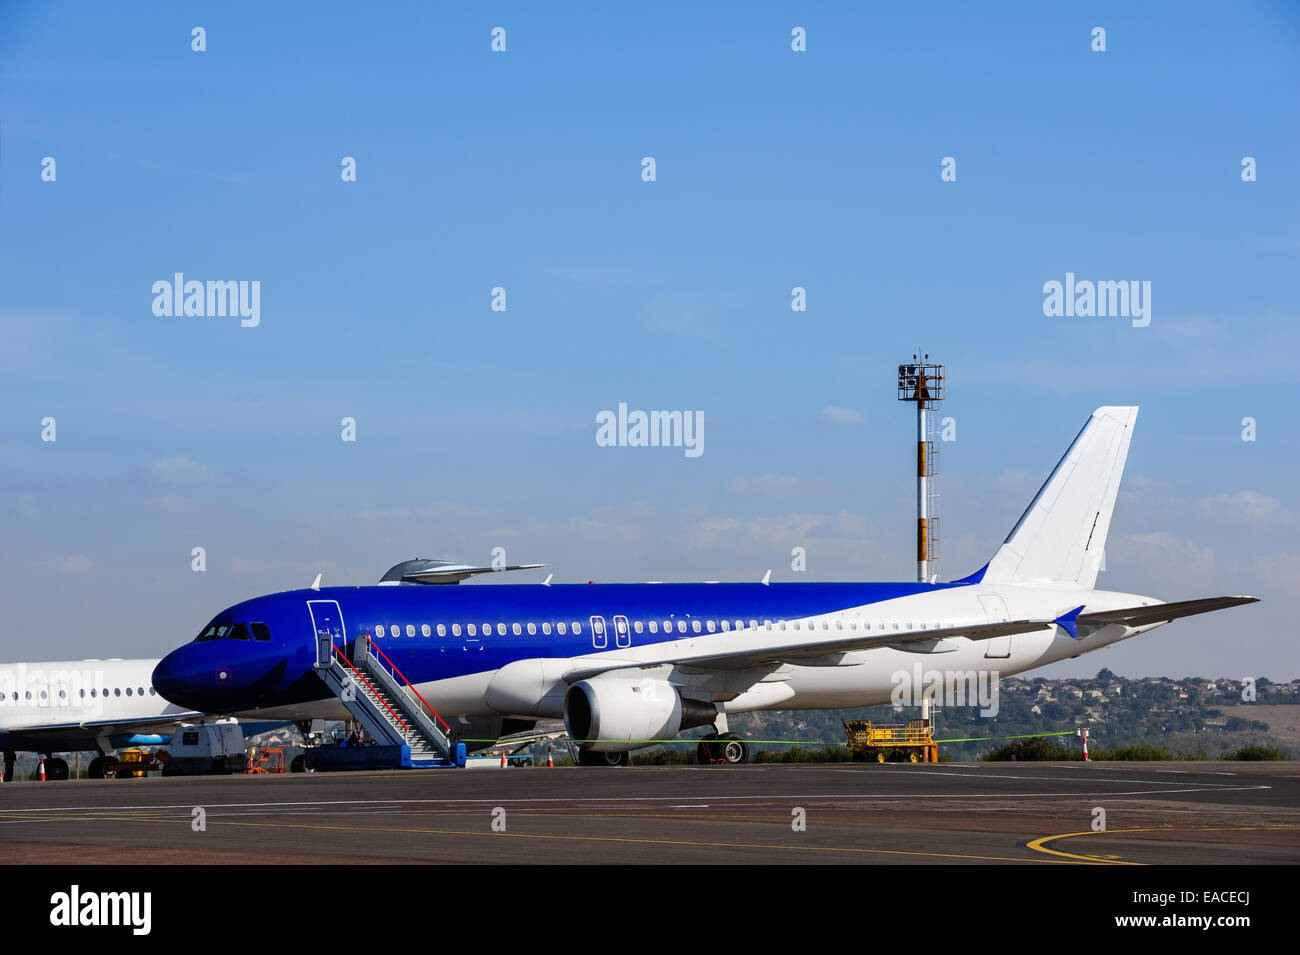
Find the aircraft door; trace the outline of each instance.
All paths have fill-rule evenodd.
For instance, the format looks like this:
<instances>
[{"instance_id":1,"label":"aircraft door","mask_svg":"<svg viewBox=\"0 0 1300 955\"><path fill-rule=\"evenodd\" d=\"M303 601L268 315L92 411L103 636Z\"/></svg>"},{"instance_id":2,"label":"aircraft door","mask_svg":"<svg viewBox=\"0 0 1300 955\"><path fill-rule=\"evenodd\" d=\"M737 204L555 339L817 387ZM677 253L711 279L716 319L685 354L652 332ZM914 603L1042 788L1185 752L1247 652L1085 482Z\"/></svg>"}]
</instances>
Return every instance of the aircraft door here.
<instances>
[{"instance_id":1,"label":"aircraft door","mask_svg":"<svg viewBox=\"0 0 1300 955\"><path fill-rule=\"evenodd\" d=\"M593 648L599 650L606 649L608 645L608 636L606 629L604 617L594 615L590 617Z\"/></svg>"},{"instance_id":2,"label":"aircraft door","mask_svg":"<svg viewBox=\"0 0 1300 955\"><path fill-rule=\"evenodd\" d=\"M984 611L988 623L1004 623L1009 621L1009 615L1004 599L999 595L980 594L978 598ZM1011 654L1011 635L1006 635L988 639L985 643L986 648L985 659L1002 659L1009 658Z\"/></svg>"},{"instance_id":3,"label":"aircraft door","mask_svg":"<svg viewBox=\"0 0 1300 955\"><path fill-rule=\"evenodd\" d=\"M316 669L328 669L332 664L332 646L336 645L346 653L346 633L340 608L336 600L308 600L307 607L311 619L316 647Z\"/></svg>"}]
</instances>

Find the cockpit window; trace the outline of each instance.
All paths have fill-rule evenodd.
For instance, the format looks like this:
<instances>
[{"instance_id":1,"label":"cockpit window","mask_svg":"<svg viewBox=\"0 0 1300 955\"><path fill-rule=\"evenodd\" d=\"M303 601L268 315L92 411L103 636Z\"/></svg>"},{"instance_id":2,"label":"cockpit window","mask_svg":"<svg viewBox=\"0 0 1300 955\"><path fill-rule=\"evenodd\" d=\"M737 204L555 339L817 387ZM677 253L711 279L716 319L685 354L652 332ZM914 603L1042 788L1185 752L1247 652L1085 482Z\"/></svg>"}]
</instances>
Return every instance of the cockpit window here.
<instances>
[{"instance_id":1,"label":"cockpit window","mask_svg":"<svg viewBox=\"0 0 1300 955\"><path fill-rule=\"evenodd\" d=\"M255 622L250 624L254 640L260 642L269 642L271 639L269 628L265 623Z\"/></svg>"},{"instance_id":2,"label":"cockpit window","mask_svg":"<svg viewBox=\"0 0 1300 955\"><path fill-rule=\"evenodd\" d=\"M226 637L227 639L247 641L251 638L247 627L244 623L240 622L234 624Z\"/></svg>"},{"instance_id":3,"label":"cockpit window","mask_svg":"<svg viewBox=\"0 0 1300 955\"><path fill-rule=\"evenodd\" d=\"M195 642L199 642L215 640L219 640L225 637L230 629L229 625L210 625L195 638Z\"/></svg>"}]
</instances>

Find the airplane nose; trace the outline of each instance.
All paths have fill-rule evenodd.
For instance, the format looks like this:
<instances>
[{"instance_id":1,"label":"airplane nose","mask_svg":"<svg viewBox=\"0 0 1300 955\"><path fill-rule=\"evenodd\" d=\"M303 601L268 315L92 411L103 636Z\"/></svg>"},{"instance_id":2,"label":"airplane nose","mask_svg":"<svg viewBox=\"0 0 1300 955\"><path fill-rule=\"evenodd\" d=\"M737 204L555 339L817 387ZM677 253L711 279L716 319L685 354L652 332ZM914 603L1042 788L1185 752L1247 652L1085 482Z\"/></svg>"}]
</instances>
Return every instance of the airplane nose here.
<instances>
[{"instance_id":1,"label":"airplane nose","mask_svg":"<svg viewBox=\"0 0 1300 955\"><path fill-rule=\"evenodd\" d=\"M158 693L171 703L190 709L201 710L197 698L205 688L200 683L193 659L188 647L181 647L165 656L156 666L152 675L153 684Z\"/></svg>"}]
</instances>

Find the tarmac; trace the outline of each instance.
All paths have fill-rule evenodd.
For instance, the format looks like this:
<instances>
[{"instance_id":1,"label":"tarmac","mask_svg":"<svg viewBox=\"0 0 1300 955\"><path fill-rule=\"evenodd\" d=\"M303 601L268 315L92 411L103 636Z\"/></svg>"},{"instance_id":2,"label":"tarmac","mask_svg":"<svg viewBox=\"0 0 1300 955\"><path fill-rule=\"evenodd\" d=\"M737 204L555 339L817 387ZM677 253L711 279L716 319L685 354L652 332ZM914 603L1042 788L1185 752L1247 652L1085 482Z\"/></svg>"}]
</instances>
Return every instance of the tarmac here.
<instances>
[{"instance_id":1,"label":"tarmac","mask_svg":"<svg viewBox=\"0 0 1300 955\"><path fill-rule=\"evenodd\" d=\"M1300 765L1293 763L1074 763L1004 763L751 765L736 767L525 768L126 779L0 784L0 845L9 864L406 863L479 864L973 864L1078 865L1185 864L1300 864Z\"/></svg>"}]
</instances>

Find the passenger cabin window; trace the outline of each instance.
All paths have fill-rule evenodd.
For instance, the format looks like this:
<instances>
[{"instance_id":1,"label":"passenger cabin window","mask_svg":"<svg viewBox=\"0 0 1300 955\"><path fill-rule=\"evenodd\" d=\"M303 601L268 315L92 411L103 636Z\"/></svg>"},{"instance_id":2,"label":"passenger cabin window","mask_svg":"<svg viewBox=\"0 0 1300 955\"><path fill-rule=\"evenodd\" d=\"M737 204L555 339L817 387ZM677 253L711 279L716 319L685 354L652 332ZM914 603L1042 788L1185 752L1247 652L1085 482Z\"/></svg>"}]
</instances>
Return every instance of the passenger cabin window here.
<instances>
[{"instance_id":1,"label":"passenger cabin window","mask_svg":"<svg viewBox=\"0 0 1300 955\"><path fill-rule=\"evenodd\" d=\"M566 635L566 625L563 621L559 621L556 626L557 633L560 635Z\"/></svg>"},{"instance_id":2,"label":"passenger cabin window","mask_svg":"<svg viewBox=\"0 0 1300 955\"><path fill-rule=\"evenodd\" d=\"M437 624L437 633L439 637L444 637L446 634L446 628L444 624Z\"/></svg>"},{"instance_id":3,"label":"passenger cabin window","mask_svg":"<svg viewBox=\"0 0 1300 955\"><path fill-rule=\"evenodd\" d=\"M381 638L385 636L385 625L377 625L375 628L375 632L376 636Z\"/></svg>"},{"instance_id":4,"label":"passenger cabin window","mask_svg":"<svg viewBox=\"0 0 1300 955\"><path fill-rule=\"evenodd\" d=\"M405 628L406 636L412 639L415 635L415 629L414 625L407 624Z\"/></svg>"},{"instance_id":5,"label":"passenger cabin window","mask_svg":"<svg viewBox=\"0 0 1300 955\"><path fill-rule=\"evenodd\" d=\"M477 635L476 625L472 623L467 625L467 634L472 637Z\"/></svg>"},{"instance_id":6,"label":"passenger cabin window","mask_svg":"<svg viewBox=\"0 0 1300 955\"><path fill-rule=\"evenodd\" d=\"M452 634L455 636L461 636L461 626L458 622L452 625Z\"/></svg>"},{"instance_id":7,"label":"passenger cabin window","mask_svg":"<svg viewBox=\"0 0 1300 955\"><path fill-rule=\"evenodd\" d=\"M536 624L530 621L527 625L527 631L529 635L536 635Z\"/></svg>"},{"instance_id":8,"label":"passenger cabin window","mask_svg":"<svg viewBox=\"0 0 1300 955\"><path fill-rule=\"evenodd\" d=\"M548 622L542 622L542 633L545 635L549 635L551 632L551 624Z\"/></svg>"},{"instance_id":9,"label":"passenger cabin window","mask_svg":"<svg viewBox=\"0 0 1300 955\"><path fill-rule=\"evenodd\" d=\"M265 623L256 622L249 624L255 642L271 642L271 637L269 628Z\"/></svg>"},{"instance_id":10,"label":"passenger cabin window","mask_svg":"<svg viewBox=\"0 0 1300 955\"><path fill-rule=\"evenodd\" d=\"M423 637L430 637L432 632L430 625L424 623L421 627L421 633Z\"/></svg>"}]
</instances>

